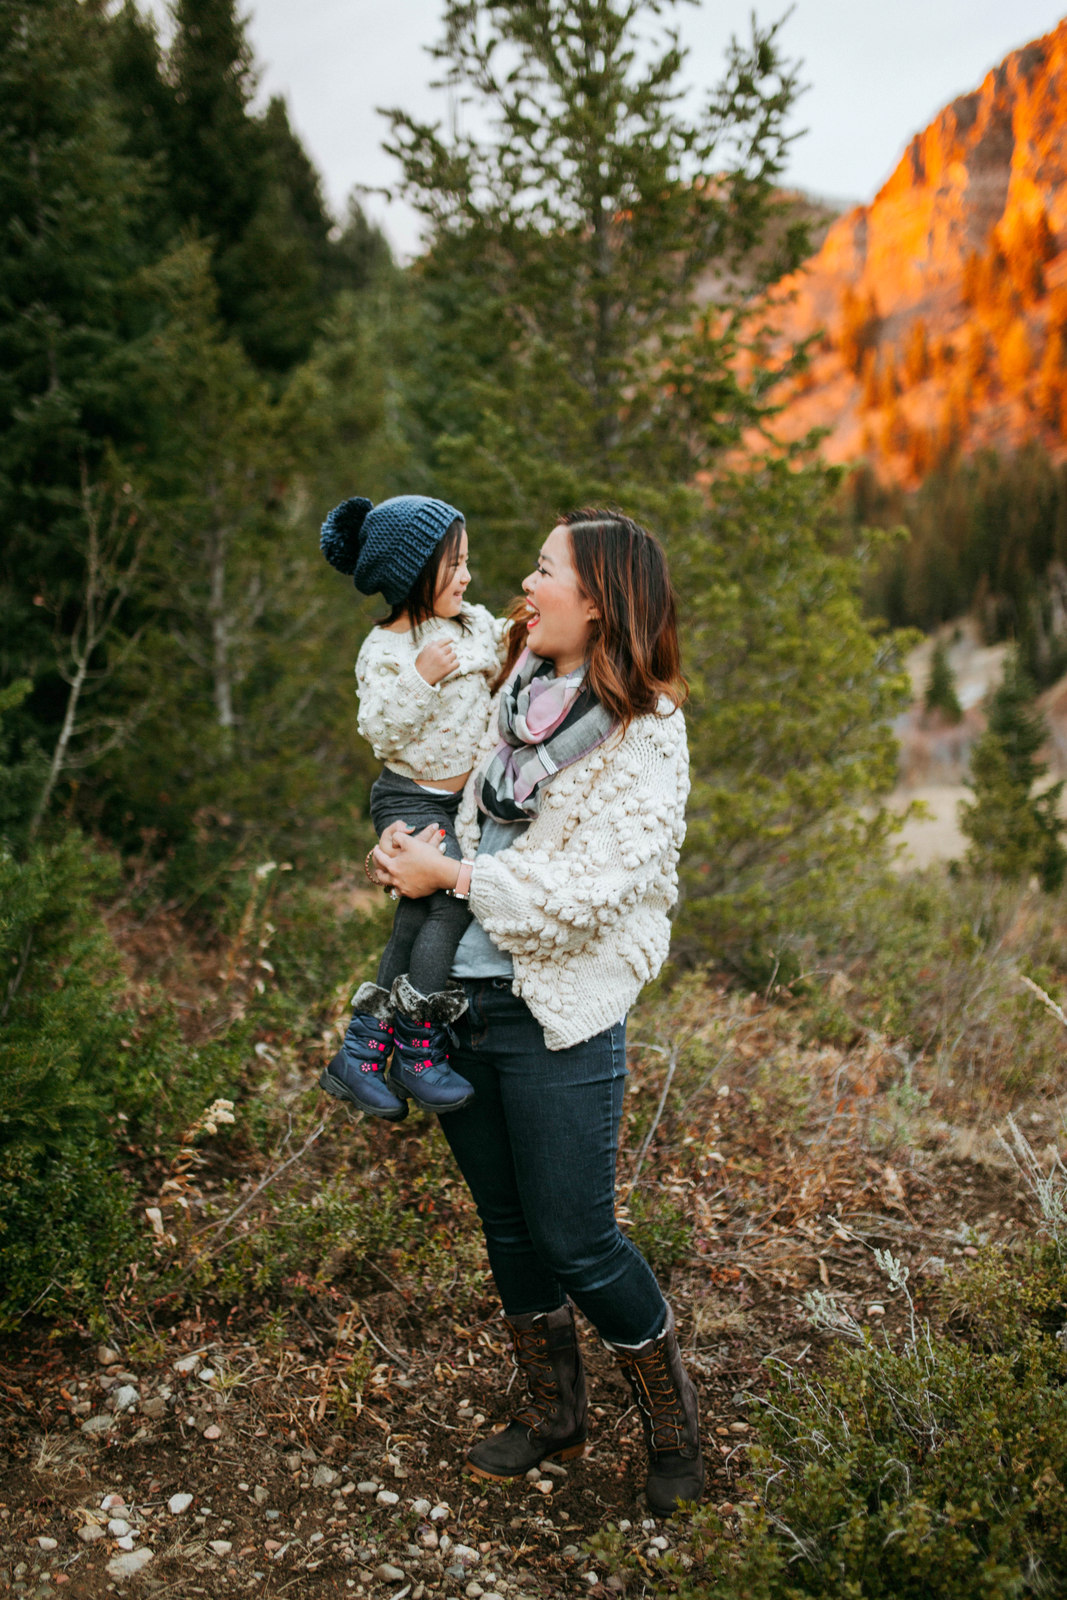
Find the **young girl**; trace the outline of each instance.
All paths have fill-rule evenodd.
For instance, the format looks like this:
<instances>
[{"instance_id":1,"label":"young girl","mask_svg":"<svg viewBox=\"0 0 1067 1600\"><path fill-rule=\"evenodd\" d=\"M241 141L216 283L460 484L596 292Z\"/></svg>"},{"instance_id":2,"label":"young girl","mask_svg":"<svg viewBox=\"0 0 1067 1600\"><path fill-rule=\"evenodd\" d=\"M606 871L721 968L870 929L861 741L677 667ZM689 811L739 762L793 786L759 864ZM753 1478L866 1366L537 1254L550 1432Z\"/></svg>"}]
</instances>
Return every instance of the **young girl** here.
<instances>
[{"instance_id":1,"label":"young girl","mask_svg":"<svg viewBox=\"0 0 1067 1600\"><path fill-rule=\"evenodd\" d=\"M447 1029L467 1007L464 992L448 981L456 948L467 925L470 870L455 839L454 820L477 747L489 724L490 684L499 671L502 629L485 607L466 605L468 543L463 514L440 500L408 494L375 505L360 496L345 501L331 512L322 527L321 546L326 559L366 594L382 593L391 609L366 638L357 657L358 727L385 766L371 789L370 814L377 834L398 820L417 833L430 824L440 831L442 852L462 863L457 886L422 899L401 899L375 983L363 983L353 998L354 1011L342 1047L321 1075L320 1086L371 1114L397 1122L407 1115L407 1099L438 1114L463 1107L473 1096L471 1085L448 1066Z\"/></svg>"}]
</instances>

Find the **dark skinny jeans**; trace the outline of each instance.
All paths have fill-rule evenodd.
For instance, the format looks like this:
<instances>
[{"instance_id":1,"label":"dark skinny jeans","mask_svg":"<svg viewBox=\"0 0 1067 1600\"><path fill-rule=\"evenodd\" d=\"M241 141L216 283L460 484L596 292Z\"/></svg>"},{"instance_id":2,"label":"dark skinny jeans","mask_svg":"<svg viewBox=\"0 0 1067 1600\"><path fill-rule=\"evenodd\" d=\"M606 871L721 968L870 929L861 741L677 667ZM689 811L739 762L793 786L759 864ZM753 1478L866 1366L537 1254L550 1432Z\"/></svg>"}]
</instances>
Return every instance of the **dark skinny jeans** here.
<instances>
[{"instance_id":1,"label":"dark skinny jeans","mask_svg":"<svg viewBox=\"0 0 1067 1600\"><path fill-rule=\"evenodd\" d=\"M466 902L439 891L422 898L401 898L397 905L391 936L380 962L377 982L388 989L399 975L407 974L413 987L425 996L436 995L447 987L455 952L471 917ZM429 824L445 829L445 853L454 860L463 859L454 826L461 795L429 794L412 780L386 768L372 786L370 797L371 818L379 837L389 824L401 820L417 832Z\"/></svg>"},{"instance_id":2,"label":"dark skinny jeans","mask_svg":"<svg viewBox=\"0 0 1067 1600\"><path fill-rule=\"evenodd\" d=\"M517 1315L556 1310L569 1296L607 1341L635 1345L657 1336L665 1323L666 1303L651 1268L618 1227L614 1210L616 1154L626 1072L624 1021L578 1045L557 1051L547 1049L542 1028L523 1001L512 994L509 979L465 980L469 1008L454 1026L459 1043L450 1055L451 1064L477 1091L472 1103L441 1118L441 1127L476 1203L486 1240L491 1268L506 1314Z\"/></svg>"}]
</instances>

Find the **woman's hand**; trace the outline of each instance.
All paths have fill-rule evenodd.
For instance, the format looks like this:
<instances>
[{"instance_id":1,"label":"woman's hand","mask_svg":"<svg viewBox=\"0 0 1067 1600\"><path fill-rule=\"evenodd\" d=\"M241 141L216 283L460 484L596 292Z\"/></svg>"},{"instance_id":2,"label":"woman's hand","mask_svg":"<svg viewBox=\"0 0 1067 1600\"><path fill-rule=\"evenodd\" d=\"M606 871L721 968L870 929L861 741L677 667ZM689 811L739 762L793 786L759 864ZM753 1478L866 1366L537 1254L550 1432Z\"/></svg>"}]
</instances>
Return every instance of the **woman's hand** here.
<instances>
[{"instance_id":1,"label":"woman's hand","mask_svg":"<svg viewBox=\"0 0 1067 1600\"><path fill-rule=\"evenodd\" d=\"M412 834L404 823L395 823L385 830L380 843L372 853L377 877L386 886L409 898L422 898L440 889L453 888L458 880L460 863L441 854L438 845L444 833L440 829L430 826L417 835Z\"/></svg>"}]
</instances>

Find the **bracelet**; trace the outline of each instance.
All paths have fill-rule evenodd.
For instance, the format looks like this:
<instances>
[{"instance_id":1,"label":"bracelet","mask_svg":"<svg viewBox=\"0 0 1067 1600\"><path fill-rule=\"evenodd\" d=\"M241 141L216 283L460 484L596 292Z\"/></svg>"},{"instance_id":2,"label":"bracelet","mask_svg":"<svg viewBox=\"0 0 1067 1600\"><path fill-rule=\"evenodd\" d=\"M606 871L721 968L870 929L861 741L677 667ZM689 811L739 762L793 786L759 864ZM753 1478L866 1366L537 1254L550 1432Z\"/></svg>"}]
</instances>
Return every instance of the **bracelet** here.
<instances>
[{"instance_id":1,"label":"bracelet","mask_svg":"<svg viewBox=\"0 0 1067 1600\"><path fill-rule=\"evenodd\" d=\"M372 846L370 851L368 851L364 861L364 871L367 879L375 888L383 888L386 886L371 872L371 863L373 851L376 846Z\"/></svg>"},{"instance_id":2,"label":"bracelet","mask_svg":"<svg viewBox=\"0 0 1067 1600\"><path fill-rule=\"evenodd\" d=\"M465 902L469 899L474 862L464 858L460 864L458 877L455 886L445 891L451 897Z\"/></svg>"}]
</instances>

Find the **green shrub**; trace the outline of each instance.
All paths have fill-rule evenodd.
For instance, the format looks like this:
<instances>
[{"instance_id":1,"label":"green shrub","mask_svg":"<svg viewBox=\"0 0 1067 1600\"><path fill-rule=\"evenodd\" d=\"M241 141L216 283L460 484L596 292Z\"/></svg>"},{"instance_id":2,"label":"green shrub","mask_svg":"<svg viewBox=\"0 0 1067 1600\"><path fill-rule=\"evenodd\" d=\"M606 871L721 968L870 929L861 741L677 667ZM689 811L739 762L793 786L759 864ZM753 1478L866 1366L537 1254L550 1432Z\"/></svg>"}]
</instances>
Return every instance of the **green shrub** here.
<instances>
[{"instance_id":1,"label":"green shrub","mask_svg":"<svg viewBox=\"0 0 1067 1600\"><path fill-rule=\"evenodd\" d=\"M137 1182L148 1160L165 1156L206 1101L236 1090L243 1053L243 1029L193 1050L185 1047L170 1008L157 999L154 1010L134 1007L124 990L119 954L96 910L96 897L115 882L111 863L91 853L79 836L70 832L51 844L33 846L22 861L0 852L0 969L9 975L3 998L3 1069L0 1078L0 1326L13 1326L26 1311L74 1316L92 1306L106 1283L120 1284L144 1230L132 1217Z\"/></svg>"},{"instance_id":2,"label":"green shrub","mask_svg":"<svg viewBox=\"0 0 1067 1600\"><path fill-rule=\"evenodd\" d=\"M1067 1349L1058 1334L1064 1319L1067 1271L1055 1245L1043 1245L1024 1261L990 1249L945 1289L956 1331L933 1332L911 1312L910 1330L898 1346L841 1316L824 1296L811 1297L815 1314L850 1337L851 1348L837 1348L820 1377L779 1364L760 1410L736 1530L709 1508L699 1511L668 1562L660 1562L661 1585L684 1597L716 1595L716 1600L899 1600L963 1600L1063 1594L1067 1581ZM593 1542L594 1553L621 1572L636 1567L636 1557L615 1530ZM881 1257L891 1282L907 1296L906 1275L890 1257Z\"/></svg>"}]
</instances>

